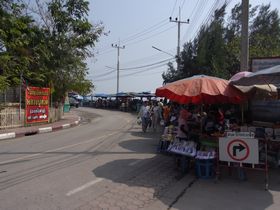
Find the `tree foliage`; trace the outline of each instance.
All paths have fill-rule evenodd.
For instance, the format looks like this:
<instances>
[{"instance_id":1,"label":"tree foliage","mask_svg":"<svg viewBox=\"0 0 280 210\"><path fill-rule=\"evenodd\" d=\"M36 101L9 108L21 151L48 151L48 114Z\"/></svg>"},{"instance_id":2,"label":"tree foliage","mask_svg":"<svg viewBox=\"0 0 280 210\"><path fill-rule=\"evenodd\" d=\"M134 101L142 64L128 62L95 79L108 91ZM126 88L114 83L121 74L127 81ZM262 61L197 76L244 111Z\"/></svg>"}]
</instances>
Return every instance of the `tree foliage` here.
<instances>
[{"instance_id":1,"label":"tree foliage","mask_svg":"<svg viewBox=\"0 0 280 210\"><path fill-rule=\"evenodd\" d=\"M93 56L91 50L95 45L103 30L102 24L94 25L89 22L87 18L89 10L89 2L85 0L58 0L42 1L36 0L36 7L31 9L15 0L2 0L0 3L0 65L1 75L0 80L2 89L8 86L14 86L19 84L19 76L21 72L31 85L42 86L46 87L51 85L54 90L54 97L58 100L62 99L67 91L76 91L83 95L89 93L94 86L91 81L86 79L88 72L87 66L84 60L89 56ZM26 10L31 10L30 15L27 15Z\"/></svg>"},{"instance_id":2,"label":"tree foliage","mask_svg":"<svg viewBox=\"0 0 280 210\"><path fill-rule=\"evenodd\" d=\"M237 3L232 10L227 21L225 21L225 17L226 4L216 10L210 23L202 26L196 38L193 40L185 44L181 54L181 59L180 68L176 70L173 68L168 67L167 72L163 74L164 83L172 82L173 81L198 74L203 74L215 76L222 78L228 79L234 74L238 72L240 68L241 40L241 5ZM250 58L257 57L280 56L280 18L277 10L271 10L270 4L253 7L250 6L249 17L250 30L249 31L249 46Z\"/></svg>"}]
</instances>

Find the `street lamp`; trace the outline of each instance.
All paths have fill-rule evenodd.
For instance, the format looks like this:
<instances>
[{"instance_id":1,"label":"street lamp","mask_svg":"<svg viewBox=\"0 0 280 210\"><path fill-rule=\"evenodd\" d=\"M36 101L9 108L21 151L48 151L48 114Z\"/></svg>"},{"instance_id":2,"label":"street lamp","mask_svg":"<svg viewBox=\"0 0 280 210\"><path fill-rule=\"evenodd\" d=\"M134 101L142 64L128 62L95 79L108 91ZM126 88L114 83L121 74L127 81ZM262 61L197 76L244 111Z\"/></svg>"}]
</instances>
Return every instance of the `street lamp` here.
<instances>
[{"instance_id":1,"label":"street lamp","mask_svg":"<svg viewBox=\"0 0 280 210\"><path fill-rule=\"evenodd\" d=\"M159 51L169 55L175 58L177 56L172 55L172 54L162 50L154 46L151 47Z\"/></svg>"}]
</instances>

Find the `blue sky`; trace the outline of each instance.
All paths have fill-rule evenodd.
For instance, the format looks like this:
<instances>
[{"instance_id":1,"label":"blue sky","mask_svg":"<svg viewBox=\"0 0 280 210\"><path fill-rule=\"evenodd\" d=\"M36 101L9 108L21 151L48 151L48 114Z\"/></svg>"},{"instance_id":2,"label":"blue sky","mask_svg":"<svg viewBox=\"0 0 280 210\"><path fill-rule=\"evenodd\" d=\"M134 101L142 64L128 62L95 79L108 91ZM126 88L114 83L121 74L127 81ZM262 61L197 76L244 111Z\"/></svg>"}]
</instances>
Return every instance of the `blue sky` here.
<instances>
[{"instance_id":1,"label":"blue sky","mask_svg":"<svg viewBox=\"0 0 280 210\"><path fill-rule=\"evenodd\" d=\"M170 59L176 64L171 55L176 55L177 41L177 24L169 21L169 17L175 18L178 17L179 7L181 8L181 20L185 21L190 18L190 24L181 24L181 46L186 42L193 39L202 23L206 21L211 14L211 9L223 4L224 0L195 0L191 1L181 0L91 0L89 18L92 23L97 23L102 22L105 28L105 32L109 32L107 36L102 36L96 45L95 50L95 56L87 60L89 71L88 79L92 80L95 86L94 93L116 93L117 87L117 48L112 48L111 44L119 44L126 47L120 50L120 75L119 88L120 92L135 92L148 91L155 92L155 88L162 86L162 74L167 68L165 60ZM272 7L280 10L280 0L250 0L250 4L257 5L271 3ZM228 7L228 11L237 3L242 0L230 0ZM152 48L152 45L166 52L160 52ZM151 65L155 63L159 63L156 65ZM140 68L144 66L148 67Z\"/></svg>"}]
</instances>

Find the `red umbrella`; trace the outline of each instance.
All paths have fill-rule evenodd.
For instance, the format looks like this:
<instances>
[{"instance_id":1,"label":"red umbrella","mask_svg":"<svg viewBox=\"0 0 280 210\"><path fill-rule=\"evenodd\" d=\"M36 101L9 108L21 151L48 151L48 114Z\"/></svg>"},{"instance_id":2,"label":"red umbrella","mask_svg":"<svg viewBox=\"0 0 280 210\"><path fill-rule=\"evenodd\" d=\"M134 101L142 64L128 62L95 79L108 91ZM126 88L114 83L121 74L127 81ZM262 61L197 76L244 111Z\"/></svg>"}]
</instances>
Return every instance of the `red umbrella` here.
<instances>
[{"instance_id":1,"label":"red umbrella","mask_svg":"<svg viewBox=\"0 0 280 210\"><path fill-rule=\"evenodd\" d=\"M176 81L168 84L162 87L156 89L156 96L161 97L165 97L173 101L177 102L181 104L186 104L190 103L195 104L206 104L229 103L241 103L245 98L243 93L233 86L229 85L229 81L220 78L203 75L199 75Z\"/></svg>"}]
</instances>

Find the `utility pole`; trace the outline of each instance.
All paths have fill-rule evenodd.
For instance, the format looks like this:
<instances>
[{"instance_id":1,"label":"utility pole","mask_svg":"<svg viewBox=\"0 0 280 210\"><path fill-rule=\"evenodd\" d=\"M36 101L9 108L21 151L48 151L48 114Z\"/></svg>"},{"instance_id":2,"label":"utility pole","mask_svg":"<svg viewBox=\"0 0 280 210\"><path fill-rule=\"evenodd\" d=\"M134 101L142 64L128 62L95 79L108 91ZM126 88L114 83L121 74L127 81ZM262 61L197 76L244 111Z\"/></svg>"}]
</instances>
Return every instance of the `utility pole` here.
<instances>
[{"instance_id":1,"label":"utility pole","mask_svg":"<svg viewBox=\"0 0 280 210\"><path fill-rule=\"evenodd\" d=\"M241 61L240 67L240 71L248 71L249 51L249 47L248 28L248 23L249 19L248 15L249 11L249 0L242 0L242 22L241 41L241 54L240 63Z\"/></svg>"},{"instance_id":2,"label":"utility pole","mask_svg":"<svg viewBox=\"0 0 280 210\"><path fill-rule=\"evenodd\" d=\"M120 68L119 64L120 50L121 49L125 49L125 46L120 46L120 40L118 44L112 44L113 49L114 48L117 48L117 93L119 93L119 72Z\"/></svg>"},{"instance_id":3,"label":"utility pole","mask_svg":"<svg viewBox=\"0 0 280 210\"><path fill-rule=\"evenodd\" d=\"M179 70L180 58L180 30L181 24L189 24L189 19L186 20L188 21L181 21L181 10L179 6L179 20L176 16L175 20L172 20L172 17L169 18L170 22L174 22L178 24L178 37L177 52L177 70Z\"/></svg>"}]
</instances>

